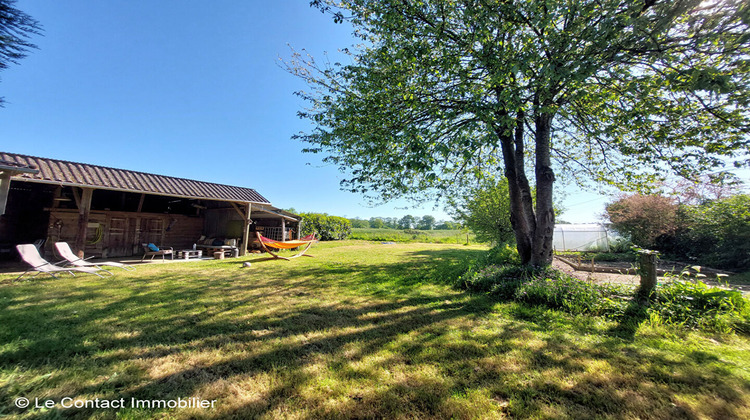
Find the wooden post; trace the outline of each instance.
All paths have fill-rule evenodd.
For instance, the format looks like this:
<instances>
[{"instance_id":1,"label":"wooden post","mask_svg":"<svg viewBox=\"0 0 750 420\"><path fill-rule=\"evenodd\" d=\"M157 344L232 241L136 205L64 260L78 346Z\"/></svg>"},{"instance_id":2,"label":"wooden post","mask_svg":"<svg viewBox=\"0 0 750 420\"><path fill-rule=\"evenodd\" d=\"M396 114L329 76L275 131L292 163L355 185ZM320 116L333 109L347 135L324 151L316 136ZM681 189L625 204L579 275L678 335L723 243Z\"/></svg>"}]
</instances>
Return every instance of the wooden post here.
<instances>
[{"instance_id":1,"label":"wooden post","mask_svg":"<svg viewBox=\"0 0 750 420\"><path fill-rule=\"evenodd\" d=\"M82 205L81 200L81 195L76 187L71 187L71 191L72 191L76 207L80 209Z\"/></svg>"},{"instance_id":2,"label":"wooden post","mask_svg":"<svg viewBox=\"0 0 750 420\"><path fill-rule=\"evenodd\" d=\"M240 250L240 256L244 256L247 254L249 237L249 229L251 221L251 203L247 203L246 214L244 215L243 234L242 242L242 246Z\"/></svg>"},{"instance_id":3,"label":"wooden post","mask_svg":"<svg viewBox=\"0 0 750 420\"><path fill-rule=\"evenodd\" d=\"M79 258L83 258L84 254L85 244L91 205L93 190L92 188L83 188L83 193L79 202L79 212L78 227L75 244L75 250Z\"/></svg>"},{"instance_id":4,"label":"wooden post","mask_svg":"<svg viewBox=\"0 0 750 420\"><path fill-rule=\"evenodd\" d=\"M2 172L0 175L0 215L6 214L5 213L6 206L9 193L10 185L11 180L10 179L11 174L7 172Z\"/></svg>"},{"instance_id":5,"label":"wooden post","mask_svg":"<svg viewBox=\"0 0 750 420\"><path fill-rule=\"evenodd\" d=\"M285 219L283 216L281 219L281 241L285 241L286 239L286 226Z\"/></svg>"},{"instance_id":6,"label":"wooden post","mask_svg":"<svg viewBox=\"0 0 750 420\"><path fill-rule=\"evenodd\" d=\"M638 250L640 267L639 266L640 281L640 287L638 293L642 301L647 301L655 288L657 283L657 268L656 264L658 253L657 251L645 250Z\"/></svg>"}]
</instances>

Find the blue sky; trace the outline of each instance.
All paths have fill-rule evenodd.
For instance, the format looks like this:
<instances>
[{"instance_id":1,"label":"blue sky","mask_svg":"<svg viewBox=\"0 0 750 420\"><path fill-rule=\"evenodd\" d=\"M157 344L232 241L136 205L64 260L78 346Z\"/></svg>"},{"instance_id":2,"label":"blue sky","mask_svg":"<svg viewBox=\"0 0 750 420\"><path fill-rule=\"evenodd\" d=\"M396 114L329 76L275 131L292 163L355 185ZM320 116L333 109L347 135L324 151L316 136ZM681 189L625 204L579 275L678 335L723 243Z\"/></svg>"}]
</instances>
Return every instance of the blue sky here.
<instances>
[{"instance_id":1,"label":"blue sky","mask_svg":"<svg viewBox=\"0 0 750 420\"><path fill-rule=\"evenodd\" d=\"M278 58L289 58L289 45L321 57L325 51L333 55L353 42L348 26L334 24L329 17L309 7L309 0L268 1L118 0L19 0L15 6L42 22L45 36L32 39L40 48L0 74L0 94L7 102L0 110L0 150L254 188L278 207L356 217L417 215L432 214L439 219L450 218L441 210L428 205L415 209L402 202L370 208L361 196L338 190L343 176L335 167L323 165L318 157L300 152L304 146L290 137L310 125L295 115L305 103L292 94L306 85L281 69ZM561 218L573 222L597 221L607 197L568 189L564 203L568 210Z\"/></svg>"}]
</instances>

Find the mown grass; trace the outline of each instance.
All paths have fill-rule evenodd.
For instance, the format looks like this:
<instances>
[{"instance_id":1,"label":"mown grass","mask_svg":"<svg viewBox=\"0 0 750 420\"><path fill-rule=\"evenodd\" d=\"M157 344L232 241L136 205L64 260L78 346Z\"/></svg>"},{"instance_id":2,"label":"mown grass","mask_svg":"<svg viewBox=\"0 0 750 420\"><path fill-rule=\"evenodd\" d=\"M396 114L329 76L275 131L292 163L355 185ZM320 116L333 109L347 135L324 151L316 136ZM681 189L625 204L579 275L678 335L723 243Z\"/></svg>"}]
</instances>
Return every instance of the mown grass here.
<instances>
[{"instance_id":1,"label":"mown grass","mask_svg":"<svg viewBox=\"0 0 750 420\"><path fill-rule=\"evenodd\" d=\"M396 242L410 242L433 243L458 244L477 244L477 239L474 233L464 230L434 230L394 229L353 228L348 238L358 240Z\"/></svg>"},{"instance_id":2,"label":"mown grass","mask_svg":"<svg viewBox=\"0 0 750 420\"><path fill-rule=\"evenodd\" d=\"M118 272L111 280L85 276L10 282L8 276L0 277L0 415L12 419L41 418L499 418L750 418L750 339L737 335L712 335L640 324L623 334L617 322L512 303L499 303L484 295L460 292L449 285L483 249L476 246L425 244L377 244L349 241L314 246L314 258L301 258L291 262L252 257L230 260L139 266L135 273ZM13 406L17 397L59 400L64 397L87 399L170 399L196 397L216 401L214 409L135 410L93 409L20 409ZM252 262L251 268L240 268L242 260Z\"/></svg>"}]
</instances>

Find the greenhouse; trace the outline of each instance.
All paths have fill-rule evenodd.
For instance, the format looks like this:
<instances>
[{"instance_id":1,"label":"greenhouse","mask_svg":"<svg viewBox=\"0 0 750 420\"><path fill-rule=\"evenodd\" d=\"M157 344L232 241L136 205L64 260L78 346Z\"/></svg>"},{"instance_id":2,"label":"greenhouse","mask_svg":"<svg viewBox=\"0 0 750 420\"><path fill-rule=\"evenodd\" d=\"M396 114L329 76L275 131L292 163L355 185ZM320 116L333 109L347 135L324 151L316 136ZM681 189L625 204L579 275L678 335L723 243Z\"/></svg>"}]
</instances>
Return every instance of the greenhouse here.
<instances>
[{"instance_id":1,"label":"greenhouse","mask_svg":"<svg viewBox=\"0 0 750 420\"><path fill-rule=\"evenodd\" d=\"M555 251L609 251L612 244L618 241L621 237L611 230L602 224L556 224L554 231L553 247Z\"/></svg>"}]
</instances>

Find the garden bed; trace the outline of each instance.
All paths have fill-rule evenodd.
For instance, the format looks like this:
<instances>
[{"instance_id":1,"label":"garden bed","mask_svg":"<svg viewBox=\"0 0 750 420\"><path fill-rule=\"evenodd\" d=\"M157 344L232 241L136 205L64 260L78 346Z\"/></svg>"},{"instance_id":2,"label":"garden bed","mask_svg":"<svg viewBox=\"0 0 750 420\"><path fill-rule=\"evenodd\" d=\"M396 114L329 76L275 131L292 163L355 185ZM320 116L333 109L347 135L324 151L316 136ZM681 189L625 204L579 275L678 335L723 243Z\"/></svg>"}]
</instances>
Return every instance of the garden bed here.
<instances>
[{"instance_id":1,"label":"garden bed","mask_svg":"<svg viewBox=\"0 0 750 420\"><path fill-rule=\"evenodd\" d=\"M590 259L586 262L555 255L552 267L577 278L601 284L616 284L637 287L640 283L640 277L637 271L637 266L635 262L599 261L594 261L593 270ZM724 271L701 267L701 273L707 276L700 280L709 285L738 290L746 295L750 294L750 282L744 279L748 277L747 273L738 275ZM663 261L659 260L657 270L660 282L668 282L671 278L667 274L679 275L686 266L674 261ZM718 278L716 274L728 274L731 276ZM690 269L691 276L695 277L696 270Z\"/></svg>"},{"instance_id":2,"label":"garden bed","mask_svg":"<svg viewBox=\"0 0 750 420\"><path fill-rule=\"evenodd\" d=\"M585 253L559 253L554 256L578 271L623 274L630 274L634 275L638 274L638 268L636 256L627 253L617 254L605 253L607 254ZM686 270L692 274L700 273L710 277L717 277L717 275L731 275L735 273L729 271L697 266L691 263L658 259L657 262L657 274L661 275L668 274L673 274L677 275ZM605 256L606 260L599 259L602 255Z\"/></svg>"}]
</instances>

